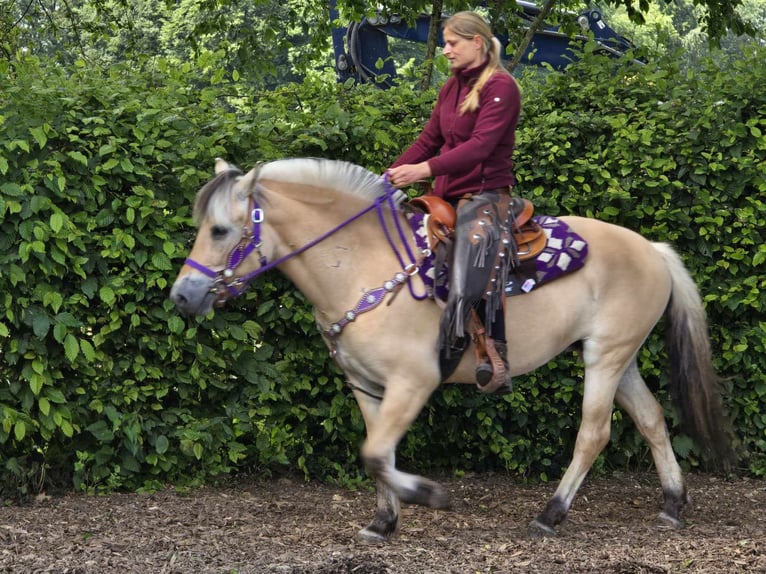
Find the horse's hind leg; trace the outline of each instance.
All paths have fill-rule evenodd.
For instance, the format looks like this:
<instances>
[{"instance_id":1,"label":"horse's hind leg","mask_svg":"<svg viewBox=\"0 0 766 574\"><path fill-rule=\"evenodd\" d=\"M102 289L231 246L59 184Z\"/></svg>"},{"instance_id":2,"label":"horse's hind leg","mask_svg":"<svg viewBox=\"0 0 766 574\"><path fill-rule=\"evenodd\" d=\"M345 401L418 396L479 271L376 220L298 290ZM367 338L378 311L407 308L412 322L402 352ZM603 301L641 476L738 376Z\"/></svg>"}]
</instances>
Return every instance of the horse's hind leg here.
<instances>
[{"instance_id":1,"label":"horse's hind leg","mask_svg":"<svg viewBox=\"0 0 766 574\"><path fill-rule=\"evenodd\" d=\"M572 460L553 495L542 512L529 525L529 535L533 537L552 536L556 534L555 527L564 521L576 494L596 458L609 441L611 428L611 416L616 389L621 375L625 367L625 359L621 363L616 359L609 361L602 358L599 363L590 365L588 359L589 351L587 342L584 355L586 366L583 397L582 420L577 436ZM593 342L589 352L595 356Z\"/></svg>"},{"instance_id":2,"label":"horse's hind leg","mask_svg":"<svg viewBox=\"0 0 766 574\"><path fill-rule=\"evenodd\" d=\"M650 447L664 495L664 508L658 519L675 528L682 527L681 511L688 501L688 497L680 467L673 452L662 408L646 385L638 370L635 359L621 379L616 396L617 403L627 412Z\"/></svg>"}]
</instances>

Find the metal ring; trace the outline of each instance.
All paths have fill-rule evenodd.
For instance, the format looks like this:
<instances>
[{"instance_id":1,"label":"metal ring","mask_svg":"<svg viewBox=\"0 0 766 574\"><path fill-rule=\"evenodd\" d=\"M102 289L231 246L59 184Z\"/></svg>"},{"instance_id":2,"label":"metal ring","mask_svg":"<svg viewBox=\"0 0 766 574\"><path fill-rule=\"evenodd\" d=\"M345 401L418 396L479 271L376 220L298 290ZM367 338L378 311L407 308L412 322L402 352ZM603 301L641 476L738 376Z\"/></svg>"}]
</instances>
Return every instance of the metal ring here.
<instances>
[{"instance_id":1,"label":"metal ring","mask_svg":"<svg viewBox=\"0 0 766 574\"><path fill-rule=\"evenodd\" d=\"M415 275L419 272L420 268L419 266L414 263L412 263L407 265L404 269L404 271L407 275L411 277Z\"/></svg>"}]
</instances>

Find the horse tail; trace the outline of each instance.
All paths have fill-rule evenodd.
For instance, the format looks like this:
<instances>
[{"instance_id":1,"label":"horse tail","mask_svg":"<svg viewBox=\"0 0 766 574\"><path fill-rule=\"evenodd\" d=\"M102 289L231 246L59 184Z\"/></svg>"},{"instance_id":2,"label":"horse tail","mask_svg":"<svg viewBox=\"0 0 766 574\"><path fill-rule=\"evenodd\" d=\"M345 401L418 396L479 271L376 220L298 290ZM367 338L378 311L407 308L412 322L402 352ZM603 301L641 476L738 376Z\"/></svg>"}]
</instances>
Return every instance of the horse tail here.
<instances>
[{"instance_id":1,"label":"horse tail","mask_svg":"<svg viewBox=\"0 0 766 574\"><path fill-rule=\"evenodd\" d=\"M734 448L734 434L722 401L721 382L713 366L706 313L696 284L677 252L666 243L652 243L663 258L672 279L672 290L666 317L666 343L670 364L670 381L669 388L673 404L680 414L682 430L703 449L703 453L714 465L728 472L735 461Z\"/></svg>"}]
</instances>

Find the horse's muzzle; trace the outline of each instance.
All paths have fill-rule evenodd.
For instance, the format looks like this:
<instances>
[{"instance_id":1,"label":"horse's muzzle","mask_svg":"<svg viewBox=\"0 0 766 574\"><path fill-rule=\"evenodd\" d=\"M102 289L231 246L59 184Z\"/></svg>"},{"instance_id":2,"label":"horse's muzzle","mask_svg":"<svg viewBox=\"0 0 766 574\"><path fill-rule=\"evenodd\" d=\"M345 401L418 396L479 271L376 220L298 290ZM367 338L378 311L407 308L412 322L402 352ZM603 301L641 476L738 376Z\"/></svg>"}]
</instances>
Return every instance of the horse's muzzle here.
<instances>
[{"instance_id":1,"label":"horse's muzzle","mask_svg":"<svg viewBox=\"0 0 766 574\"><path fill-rule=\"evenodd\" d=\"M188 315L205 315L211 310L214 303L217 299L216 291L212 289L214 283L209 278L199 275L194 275L190 274L179 278L174 284L170 293L170 298L181 312Z\"/></svg>"}]
</instances>

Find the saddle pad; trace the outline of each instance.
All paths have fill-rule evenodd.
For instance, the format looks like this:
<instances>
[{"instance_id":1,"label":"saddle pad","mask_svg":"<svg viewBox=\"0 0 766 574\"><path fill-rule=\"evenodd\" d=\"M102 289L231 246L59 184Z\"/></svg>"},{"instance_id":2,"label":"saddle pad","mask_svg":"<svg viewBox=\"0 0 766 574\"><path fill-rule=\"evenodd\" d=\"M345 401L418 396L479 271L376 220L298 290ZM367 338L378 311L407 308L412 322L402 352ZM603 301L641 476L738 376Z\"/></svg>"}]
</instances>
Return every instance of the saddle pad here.
<instances>
[{"instance_id":1,"label":"saddle pad","mask_svg":"<svg viewBox=\"0 0 766 574\"><path fill-rule=\"evenodd\" d=\"M407 219L413 231L417 246L421 253L426 252L432 253L422 261L419 271L419 275L423 281L430 298L440 300L446 301L449 292L448 285L448 271L446 265L441 268L438 272L435 268L435 254L430 251L428 224L429 215L422 212L411 212L406 214Z\"/></svg>"},{"instance_id":2,"label":"saddle pad","mask_svg":"<svg viewBox=\"0 0 766 574\"><path fill-rule=\"evenodd\" d=\"M542 215L531 218L541 226L547 237L546 247L536 258L528 260L510 271L504 286L505 296L521 295L581 268L585 263L589 251L586 241L561 220L555 217ZM449 292L447 267L438 270L434 269L434 258L432 254L424 260L420 268L419 273L431 297L445 301ZM412 213L407 215L420 251L428 250L427 236L428 232L425 223L426 216L422 213Z\"/></svg>"},{"instance_id":3,"label":"saddle pad","mask_svg":"<svg viewBox=\"0 0 766 574\"><path fill-rule=\"evenodd\" d=\"M551 216L537 216L532 217L543 229L547 237L547 245L535 259L526 262L510 272L505 284L504 289L506 296L511 296L527 293L540 286L581 268L585 263L588 252L588 246L585 240L573 231L569 226L559 219Z\"/></svg>"}]
</instances>

